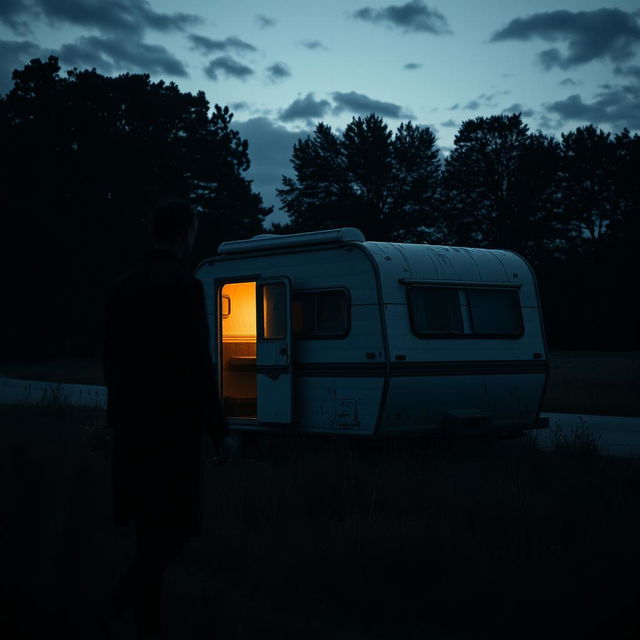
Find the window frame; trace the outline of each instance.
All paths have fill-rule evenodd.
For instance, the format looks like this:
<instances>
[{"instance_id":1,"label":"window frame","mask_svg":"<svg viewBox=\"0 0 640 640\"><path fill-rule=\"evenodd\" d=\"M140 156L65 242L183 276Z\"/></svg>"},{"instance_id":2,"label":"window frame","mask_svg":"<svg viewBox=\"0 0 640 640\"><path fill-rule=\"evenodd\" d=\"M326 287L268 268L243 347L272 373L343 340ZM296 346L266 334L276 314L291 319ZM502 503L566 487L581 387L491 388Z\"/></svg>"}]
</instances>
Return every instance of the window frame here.
<instances>
[{"instance_id":1,"label":"window frame","mask_svg":"<svg viewBox=\"0 0 640 640\"><path fill-rule=\"evenodd\" d=\"M465 337L465 329L464 320L460 303L460 296L459 287L449 286L438 286L413 284L407 287L406 296L411 328L414 335L420 338L432 338L436 337L445 339ZM425 332L419 331L416 325L413 310L413 306L411 303L411 295L410 290L413 289L450 289L456 292L458 300L458 314L462 331L458 333L450 332L441 332L433 331Z\"/></svg>"},{"instance_id":2,"label":"window frame","mask_svg":"<svg viewBox=\"0 0 640 640\"><path fill-rule=\"evenodd\" d=\"M347 338L351 332L352 322L352 308L350 290L345 287L320 287L322 288L300 289L296 289L292 291L292 336L294 340L341 340ZM347 321L345 331L339 334L320 334L298 333L295 330L293 320L293 312L296 296L301 295L318 294L321 293L342 293L346 296L347 312Z\"/></svg>"},{"instance_id":3,"label":"window frame","mask_svg":"<svg viewBox=\"0 0 640 640\"><path fill-rule=\"evenodd\" d=\"M419 339L434 339L453 340L482 339L513 340L521 338L525 332L525 326L520 299L520 290L518 286L506 287L501 284L494 286L489 284L480 286L474 284L465 286L465 283L435 283L410 283L406 288L406 300L410 324L413 335ZM417 330L415 323L409 291L413 288L446 288L453 289L458 293L459 311L463 332L459 333L427 332L421 332ZM468 294L469 290L478 291L508 291L515 294L521 329L519 333L480 333L474 331L473 314L470 300ZM469 327L467 328L460 298L461 295L465 297Z\"/></svg>"},{"instance_id":4,"label":"window frame","mask_svg":"<svg viewBox=\"0 0 640 640\"><path fill-rule=\"evenodd\" d=\"M522 307L520 303L520 299L519 290L515 288L511 289L485 287L487 288L474 288L475 291L494 291L507 292L511 294L515 294L515 298L517 302L517 313L519 321L520 331L517 333L508 333L476 332L474 326L474 320L473 307L467 292L472 288L468 288L463 292L467 299L467 306L469 310L469 315L471 334L475 337L481 338L502 339L518 339L524 335L524 319L522 313Z\"/></svg>"}]
</instances>

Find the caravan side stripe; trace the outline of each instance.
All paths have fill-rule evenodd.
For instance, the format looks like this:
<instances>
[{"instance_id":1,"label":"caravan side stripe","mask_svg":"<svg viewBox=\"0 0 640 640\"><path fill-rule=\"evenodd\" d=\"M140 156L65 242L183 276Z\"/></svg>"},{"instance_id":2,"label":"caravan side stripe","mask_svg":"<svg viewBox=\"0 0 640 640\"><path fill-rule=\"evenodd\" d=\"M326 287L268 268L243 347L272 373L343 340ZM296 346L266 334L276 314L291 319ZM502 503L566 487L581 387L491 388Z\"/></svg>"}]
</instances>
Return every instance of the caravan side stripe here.
<instances>
[{"instance_id":1,"label":"caravan side stripe","mask_svg":"<svg viewBox=\"0 0 640 640\"><path fill-rule=\"evenodd\" d=\"M546 373L547 369L547 362L538 360L495 360L491 361L450 361L428 362L423 361L407 362L391 362L391 376L409 376L413 377L434 376L490 375ZM385 363L295 363L294 370L296 375L307 377L385 377Z\"/></svg>"}]
</instances>

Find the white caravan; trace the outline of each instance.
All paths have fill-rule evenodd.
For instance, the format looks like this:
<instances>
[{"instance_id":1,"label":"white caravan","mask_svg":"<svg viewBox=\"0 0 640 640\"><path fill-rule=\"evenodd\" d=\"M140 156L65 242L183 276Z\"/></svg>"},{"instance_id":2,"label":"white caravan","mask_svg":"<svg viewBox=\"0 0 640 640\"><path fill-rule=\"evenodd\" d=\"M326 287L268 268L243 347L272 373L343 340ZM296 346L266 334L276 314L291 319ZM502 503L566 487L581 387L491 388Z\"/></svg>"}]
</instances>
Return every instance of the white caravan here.
<instances>
[{"instance_id":1,"label":"white caravan","mask_svg":"<svg viewBox=\"0 0 640 640\"><path fill-rule=\"evenodd\" d=\"M367 241L357 228L340 229L287 235L264 235L220 244L217 256L202 262L195 273L204 286L214 363L217 367L220 392L231 429L387 436L405 434L456 434L509 433L547 426L539 414L547 377L547 354L535 276L527 262L512 251Z\"/></svg>"}]
</instances>

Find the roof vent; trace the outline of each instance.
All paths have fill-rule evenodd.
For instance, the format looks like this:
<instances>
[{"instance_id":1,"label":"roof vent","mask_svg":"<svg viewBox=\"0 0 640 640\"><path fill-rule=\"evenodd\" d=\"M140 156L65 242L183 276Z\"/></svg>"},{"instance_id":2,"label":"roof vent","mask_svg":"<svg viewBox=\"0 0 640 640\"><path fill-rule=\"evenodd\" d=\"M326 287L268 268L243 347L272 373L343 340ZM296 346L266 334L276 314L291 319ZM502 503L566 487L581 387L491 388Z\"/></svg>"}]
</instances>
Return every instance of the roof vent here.
<instances>
[{"instance_id":1,"label":"roof vent","mask_svg":"<svg viewBox=\"0 0 640 640\"><path fill-rule=\"evenodd\" d=\"M249 239L225 242L219 245L218 254L229 254L271 250L277 248L293 248L302 246L357 242L365 242L364 236L359 229L352 227L282 235L272 234L260 234Z\"/></svg>"}]
</instances>

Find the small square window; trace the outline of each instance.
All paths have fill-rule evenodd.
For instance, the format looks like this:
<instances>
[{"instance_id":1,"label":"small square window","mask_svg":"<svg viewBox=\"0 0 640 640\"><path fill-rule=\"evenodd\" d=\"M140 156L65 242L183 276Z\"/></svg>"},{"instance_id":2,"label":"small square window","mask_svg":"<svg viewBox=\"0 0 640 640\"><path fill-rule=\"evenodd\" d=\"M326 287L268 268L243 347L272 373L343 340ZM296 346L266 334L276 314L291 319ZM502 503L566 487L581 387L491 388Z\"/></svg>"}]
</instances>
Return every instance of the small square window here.
<instances>
[{"instance_id":1,"label":"small square window","mask_svg":"<svg viewBox=\"0 0 640 640\"><path fill-rule=\"evenodd\" d=\"M445 287L429 287L411 286L408 291L410 316L413 328L417 335L453 335L462 334L464 330L460 307L459 294L457 289Z\"/></svg>"},{"instance_id":2,"label":"small square window","mask_svg":"<svg viewBox=\"0 0 640 640\"><path fill-rule=\"evenodd\" d=\"M473 334L504 336L520 336L523 332L523 324L518 293L517 291L470 289L467 292L469 303Z\"/></svg>"},{"instance_id":3,"label":"small square window","mask_svg":"<svg viewBox=\"0 0 640 640\"><path fill-rule=\"evenodd\" d=\"M293 312L294 334L300 337L308 338L321 337L342 337L349 332L349 300L345 291L334 291L300 292L293 295Z\"/></svg>"}]
</instances>

